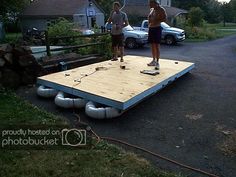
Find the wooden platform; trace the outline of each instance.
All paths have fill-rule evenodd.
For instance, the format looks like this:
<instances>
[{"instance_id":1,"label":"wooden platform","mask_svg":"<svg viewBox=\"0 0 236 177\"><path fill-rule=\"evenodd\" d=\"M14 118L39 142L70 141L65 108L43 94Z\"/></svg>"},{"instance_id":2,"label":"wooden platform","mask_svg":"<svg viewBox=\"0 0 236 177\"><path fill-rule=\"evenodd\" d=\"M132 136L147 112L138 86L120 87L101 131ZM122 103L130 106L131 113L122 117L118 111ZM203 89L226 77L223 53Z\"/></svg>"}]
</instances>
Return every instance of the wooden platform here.
<instances>
[{"instance_id":1,"label":"wooden platform","mask_svg":"<svg viewBox=\"0 0 236 177\"><path fill-rule=\"evenodd\" d=\"M125 69L120 69L120 61L107 61L77 68L44 76L38 78L37 83L43 85L74 95L96 102L123 110L125 110L136 104L148 96L156 92L181 76L185 74L194 68L194 63L161 59L160 62L161 69L159 74L155 76L140 73L141 70L149 70L155 68L146 66L152 59L147 57L135 56L125 56L123 64L125 65Z\"/></svg>"}]
</instances>

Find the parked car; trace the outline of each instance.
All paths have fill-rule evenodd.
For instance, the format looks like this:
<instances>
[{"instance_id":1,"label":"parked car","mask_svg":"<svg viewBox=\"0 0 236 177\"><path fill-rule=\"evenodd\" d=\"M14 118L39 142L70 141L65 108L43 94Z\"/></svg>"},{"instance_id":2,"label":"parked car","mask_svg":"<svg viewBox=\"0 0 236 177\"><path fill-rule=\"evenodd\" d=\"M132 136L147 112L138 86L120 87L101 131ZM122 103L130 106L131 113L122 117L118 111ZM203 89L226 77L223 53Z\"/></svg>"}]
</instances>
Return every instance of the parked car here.
<instances>
[{"instance_id":1,"label":"parked car","mask_svg":"<svg viewBox=\"0 0 236 177\"><path fill-rule=\"evenodd\" d=\"M148 33L144 31L136 30L132 27L129 25L124 28L123 29L124 39L125 43L125 47L132 49L134 48L141 47L148 43ZM110 24L106 23L105 27L107 30L111 30L112 24Z\"/></svg>"},{"instance_id":2,"label":"parked car","mask_svg":"<svg viewBox=\"0 0 236 177\"><path fill-rule=\"evenodd\" d=\"M162 31L162 42L163 40L166 44L170 45L178 43L176 42L181 42L185 40L185 31L182 29L177 28L173 27L171 27L167 24L164 22L161 23ZM148 20L144 20L142 23L141 27L134 27L134 29L143 31L148 32Z\"/></svg>"}]
</instances>

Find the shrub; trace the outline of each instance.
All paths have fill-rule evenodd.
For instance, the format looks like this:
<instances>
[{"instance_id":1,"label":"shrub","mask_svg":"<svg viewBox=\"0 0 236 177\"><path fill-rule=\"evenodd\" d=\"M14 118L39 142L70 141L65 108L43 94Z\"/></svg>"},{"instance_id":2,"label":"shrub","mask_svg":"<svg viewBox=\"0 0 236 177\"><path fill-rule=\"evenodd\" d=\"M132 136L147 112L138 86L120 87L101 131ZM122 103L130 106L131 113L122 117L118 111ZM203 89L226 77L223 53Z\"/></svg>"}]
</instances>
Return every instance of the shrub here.
<instances>
[{"instance_id":1,"label":"shrub","mask_svg":"<svg viewBox=\"0 0 236 177\"><path fill-rule=\"evenodd\" d=\"M74 25L74 24L64 18L60 18L55 21L56 22L51 22L48 28L48 35L51 37L61 37L70 35L71 36L79 35L80 33L81 32L73 31ZM75 45L75 39L71 38L65 40L63 39L50 41L52 44L57 45Z\"/></svg>"},{"instance_id":2,"label":"shrub","mask_svg":"<svg viewBox=\"0 0 236 177\"><path fill-rule=\"evenodd\" d=\"M193 26L202 26L203 24L203 20L204 14L202 10L200 9L202 8L196 7L192 7L189 12L189 16L188 20L190 25Z\"/></svg>"},{"instance_id":3,"label":"shrub","mask_svg":"<svg viewBox=\"0 0 236 177\"><path fill-rule=\"evenodd\" d=\"M74 26L75 25L64 18L59 18L55 23L51 22L48 28L48 32L49 36L53 37L58 36L67 36L69 33L72 37L72 35L78 34L78 32L73 31Z\"/></svg>"},{"instance_id":4,"label":"shrub","mask_svg":"<svg viewBox=\"0 0 236 177\"><path fill-rule=\"evenodd\" d=\"M73 52L75 52L81 55L84 55L96 53L103 55L106 58L111 58L111 42L110 35L106 35L104 36L94 37L72 38L56 40L50 41L50 44L59 45L78 45L92 43L101 42L105 42L105 44L103 45L99 45L86 47L75 49L73 49ZM63 18L59 18L55 23L51 23L50 27L48 29L48 33L50 37L75 36L81 35L82 33L78 31L73 30L75 27L75 25L69 21ZM100 30L96 25L93 30L96 31L94 32L99 34ZM66 51L69 52L71 51Z\"/></svg>"},{"instance_id":5,"label":"shrub","mask_svg":"<svg viewBox=\"0 0 236 177\"><path fill-rule=\"evenodd\" d=\"M186 33L188 39L196 39L211 40L216 38L216 30L207 28L205 27L191 27L187 26L185 29Z\"/></svg>"}]
</instances>

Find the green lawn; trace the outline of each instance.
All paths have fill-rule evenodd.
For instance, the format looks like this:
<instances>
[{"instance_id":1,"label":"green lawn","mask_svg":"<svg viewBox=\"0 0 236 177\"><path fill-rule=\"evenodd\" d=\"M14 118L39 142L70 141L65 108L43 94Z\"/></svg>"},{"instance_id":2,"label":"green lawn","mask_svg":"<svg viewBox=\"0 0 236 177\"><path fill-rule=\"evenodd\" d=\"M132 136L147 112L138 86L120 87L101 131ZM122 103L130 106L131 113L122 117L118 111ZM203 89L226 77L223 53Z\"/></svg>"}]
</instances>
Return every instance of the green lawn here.
<instances>
[{"instance_id":1,"label":"green lawn","mask_svg":"<svg viewBox=\"0 0 236 177\"><path fill-rule=\"evenodd\" d=\"M0 41L0 45L2 43L12 43L16 42L19 38L22 38L22 34L20 33L6 33L5 39L2 41Z\"/></svg>"},{"instance_id":2,"label":"green lawn","mask_svg":"<svg viewBox=\"0 0 236 177\"><path fill-rule=\"evenodd\" d=\"M94 148L75 150L6 150L0 149L0 166L1 176L8 177L46 177L44 176L51 177L94 177L92 176L101 177L121 177L119 176L128 177L174 177L181 176L159 171L153 167L151 165L148 161L132 153L126 152L120 148L102 141L98 144L91 146ZM1 124L15 124L15 125L24 123L29 125L33 124L46 125L69 125L59 117L57 117L38 108L24 101L13 93L11 92L0 89L0 118Z\"/></svg>"},{"instance_id":3,"label":"green lawn","mask_svg":"<svg viewBox=\"0 0 236 177\"><path fill-rule=\"evenodd\" d=\"M236 23L227 23L225 27L224 28L223 23L213 24L209 24L207 23L203 26L205 27L194 27L194 29L189 28L191 27L186 27L186 33L191 36L189 37L187 37L186 41L189 42L202 42L224 37L232 35L236 35Z\"/></svg>"},{"instance_id":4,"label":"green lawn","mask_svg":"<svg viewBox=\"0 0 236 177\"><path fill-rule=\"evenodd\" d=\"M211 29L216 31L216 34L217 38L221 38L227 36L236 34L236 24L234 23L226 23L226 26L224 27L223 23L218 23L220 24L208 24L207 27Z\"/></svg>"},{"instance_id":5,"label":"green lawn","mask_svg":"<svg viewBox=\"0 0 236 177\"><path fill-rule=\"evenodd\" d=\"M208 23L207 25L208 27L219 28L232 29L236 29L236 23L226 23L224 28L224 24L222 23L210 24Z\"/></svg>"}]
</instances>

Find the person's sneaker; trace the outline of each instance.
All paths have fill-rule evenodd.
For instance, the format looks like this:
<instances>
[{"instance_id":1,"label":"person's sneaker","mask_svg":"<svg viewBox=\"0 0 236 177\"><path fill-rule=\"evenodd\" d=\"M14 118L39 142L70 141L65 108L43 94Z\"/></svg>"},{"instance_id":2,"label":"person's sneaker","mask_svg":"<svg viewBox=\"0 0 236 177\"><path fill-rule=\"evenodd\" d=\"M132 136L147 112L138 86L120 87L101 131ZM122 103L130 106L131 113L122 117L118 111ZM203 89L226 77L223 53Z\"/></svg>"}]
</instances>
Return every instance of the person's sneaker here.
<instances>
[{"instance_id":1,"label":"person's sneaker","mask_svg":"<svg viewBox=\"0 0 236 177\"><path fill-rule=\"evenodd\" d=\"M157 61L153 60L151 62L146 65L150 66L156 66L156 62Z\"/></svg>"},{"instance_id":2,"label":"person's sneaker","mask_svg":"<svg viewBox=\"0 0 236 177\"><path fill-rule=\"evenodd\" d=\"M158 61L157 63L156 61L155 70L159 70L160 69L160 65Z\"/></svg>"},{"instance_id":3,"label":"person's sneaker","mask_svg":"<svg viewBox=\"0 0 236 177\"><path fill-rule=\"evenodd\" d=\"M120 62L124 62L124 61L123 57L121 60L120 58Z\"/></svg>"},{"instance_id":4,"label":"person's sneaker","mask_svg":"<svg viewBox=\"0 0 236 177\"><path fill-rule=\"evenodd\" d=\"M115 57L110 60L112 61L117 61L118 59L119 58L115 58Z\"/></svg>"}]
</instances>

